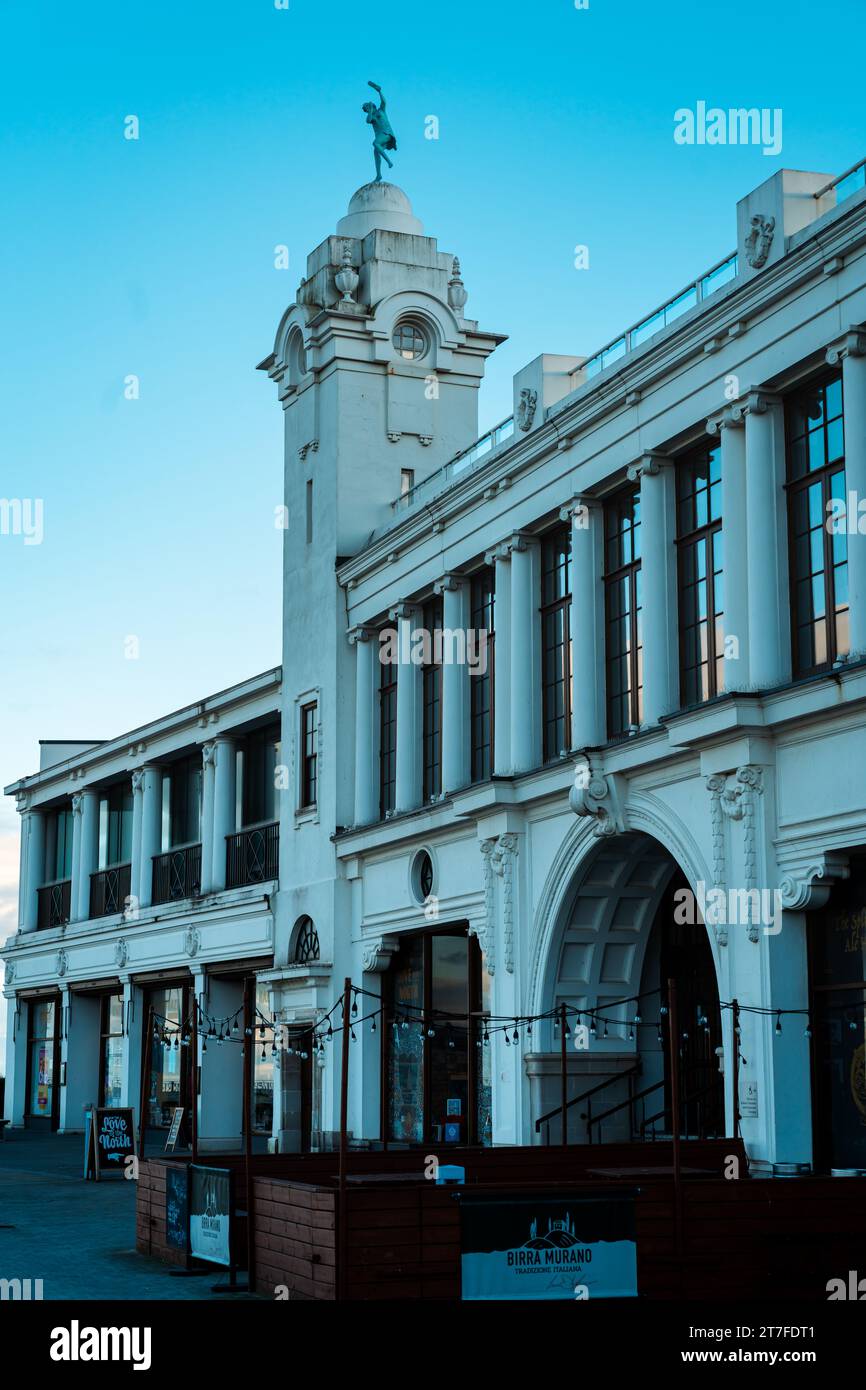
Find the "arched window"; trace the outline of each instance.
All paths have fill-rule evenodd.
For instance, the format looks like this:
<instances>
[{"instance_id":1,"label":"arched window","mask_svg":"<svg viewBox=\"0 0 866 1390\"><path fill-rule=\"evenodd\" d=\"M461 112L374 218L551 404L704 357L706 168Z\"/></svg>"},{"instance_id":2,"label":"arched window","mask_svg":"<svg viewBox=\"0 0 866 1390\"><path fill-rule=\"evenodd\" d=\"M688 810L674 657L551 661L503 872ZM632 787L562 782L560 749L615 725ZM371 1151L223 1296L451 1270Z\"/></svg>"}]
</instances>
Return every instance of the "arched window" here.
<instances>
[{"instance_id":1,"label":"arched window","mask_svg":"<svg viewBox=\"0 0 866 1390\"><path fill-rule=\"evenodd\" d=\"M319 939L312 920L309 916L303 916L297 923L294 936L294 948L292 954L292 963L305 964L319 960L320 954Z\"/></svg>"}]
</instances>

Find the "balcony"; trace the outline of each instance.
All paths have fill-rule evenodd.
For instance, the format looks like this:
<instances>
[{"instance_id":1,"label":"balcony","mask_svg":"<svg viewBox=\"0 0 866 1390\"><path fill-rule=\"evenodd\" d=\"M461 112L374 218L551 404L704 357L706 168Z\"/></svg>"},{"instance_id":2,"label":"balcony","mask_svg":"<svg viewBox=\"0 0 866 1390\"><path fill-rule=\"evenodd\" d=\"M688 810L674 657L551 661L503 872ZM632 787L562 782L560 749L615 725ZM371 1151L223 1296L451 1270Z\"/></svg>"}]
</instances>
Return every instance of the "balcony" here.
<instances>
[{"instance_id":1,"label":"balcony","mask_svg":"<svg viewBox=\"0 0 866 1390\"><path fill-rule=\"evenodd\" d=\"M156 905L173 902L199 895L201 891L201 843L174 848L153 858L152 902Z\"/></svg>"},{"instance_id":2,"label":"balcony","mask_svg":"<svg viewBox=\"0 0 866 1390\"><path fill-rule=\"evenodd\" d=\"M131 865L127 863L107 868L90 876L90 918L96 918L112 915L123 911L131 889Z\"/></svg>"},{"instance_id":3,"label":"balcony","mask_svg":"<svg viewBox=\"0 0 866 1390\"><path fill-rule=\"evenodd\" d=\"M278 878L279 836L279 823L274 823L247 829L227 837L227 888L233 888L261 883Z\"/></svg>"},{"instance_id":4,"label":"balcony","mask_svg":"<svg viewBox=\"0 0 866 1390\"><path fill-rule=\"evenodd\" d=\"M70 921L71 897L71 879L66 879L42 886L37 891L38 905L37 929L50 929L66 924Z\"/></svg>"}]
</instances>

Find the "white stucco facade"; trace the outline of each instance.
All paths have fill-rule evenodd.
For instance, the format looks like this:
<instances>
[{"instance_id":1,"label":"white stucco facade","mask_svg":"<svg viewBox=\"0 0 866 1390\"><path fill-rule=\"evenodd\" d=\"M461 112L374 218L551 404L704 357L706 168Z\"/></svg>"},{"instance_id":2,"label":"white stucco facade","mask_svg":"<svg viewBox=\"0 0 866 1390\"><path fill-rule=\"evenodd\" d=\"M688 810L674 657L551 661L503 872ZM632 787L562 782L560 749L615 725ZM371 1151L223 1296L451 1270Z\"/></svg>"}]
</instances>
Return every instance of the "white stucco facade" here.
<instances>
[{"instance_id":1,"label":"white stucco facade","mask_svg":"<svg viewBox=\"0 0 866 1390\"><path fill-rule=\"evenodd\" d=\"M75 1129L95 1084L85 985L116 979L129 1003L160 972L188 971L199 998L232 961L247 966L270 990L271 1007L287 1025L312 1022L335 1003L346 976L371 996L387 997L389 973L405 939L450 927L476 938L489 982L489 1014L520 1023L517 1043L494 1029L488 1047L493 1143L536 1143L535 1120L559 1101L559 1043L548 1018L528 1033L524 1021L562 1005L605 1020L605 1034L568 1053L569 1095L605 1083L611 1104L627 1094L616 1083L640 1060L644 1085L664 1076L654 1020L631 1000L662 988L658 935L672 885L769 895L772 920L697 923L709 946L717 994L726 1132L737 1123L756 1165L812 1163L815 1126L807 920L852 873L866 844L866 537L847 530L847 652L803 676L792 644L788 397L807 383L842 374L845 489L866 499L866 191L839 198L829 175L781 172L720 217L737 223L737 258L600 356L537 355L515 378L515 421L477 445L477 396L485 362L502 338L468 318L460 266L424 233L403 193L387 184L359 189L337 231L310 254L307 274L262 366L276 385L285 420L284 667L108 745L73 749L14 786L23 820L21 930L3 948L10 1016L6 1113L14 1125L26 1118L27 1052L11 1020L41 991L58 990L65 1018L58 1125ZM383 727L379 633L423 629L427 603L439 600L446 630L471 629L472 582L482 569L495 575L491 773L473 780L472 675L466 662L443 662L437 689L437 790L426 797L426 685L417 664L397 665L393 803L383 808ZM682 458L699 448L720 449L725 601L718 636L725 688L703 702L682 699L677 473ZM280 714L279 879L227 890L223 843L244 827L219 749ZM642 716L610 738L606 533L609 499L629 489L639 494ZM149 905L147 864L160 850L152 777L182 749L203 758L201 892L172 904ZM86 794L120 777L135 778L131 885L139 890L135 917L88 919L84 875L92 872L95 811ZM545 538L564 529L570 538L570 685L563 748L545 748L542 572ZM39 930L36 902L45 850L41 810L75 797L71 922ZM379 1140L387 1123L388 1066L379 1029L362 1025L350 1051L349 1127L355 1139ZM338 1048L313 1057L316 1132L339 1128ZM125 1033L125 1096L137 1105L141 1031ZM315 924L319 960L294 960L299 925ZM233 1117L199 1118L203 1136L224 1137ZM274 1141L290 1129L274 1085ZM432 863L432 889L418 893L419 853ZM622 1114L606 1137L638 1137ZM743 1006L735 1049L731 1000ZM199 1106L209 1105L206 1067Z\"/></svg>"}]
</instances>

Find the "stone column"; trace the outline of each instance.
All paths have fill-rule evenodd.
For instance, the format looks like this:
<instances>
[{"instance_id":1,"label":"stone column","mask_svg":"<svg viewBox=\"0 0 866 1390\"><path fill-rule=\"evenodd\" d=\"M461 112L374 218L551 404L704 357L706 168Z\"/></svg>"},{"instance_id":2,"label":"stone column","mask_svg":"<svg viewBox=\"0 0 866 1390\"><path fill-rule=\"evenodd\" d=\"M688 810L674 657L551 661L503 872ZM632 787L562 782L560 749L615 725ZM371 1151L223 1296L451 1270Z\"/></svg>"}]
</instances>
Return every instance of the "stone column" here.
<instances>
[{"instance_id":1,"label":"stone column","mask_svg":"<svg viewBox=\"0 0 866 1390\"><path fill-rule=\"evenodd\" d=\"M652 451L627 470L631 482L640 480L641 525L640 530L642 598L643 725L652 726L679 706L677 582L675 556L676 517L675 512L675 474L670 458Z\"/></svg>"},{"instance_id":2,"label":"stone column","mask_svg":"<svg viewBox=\"0 0 866 1390\"><path fill-rule=\"evenodd\" d=\"M215 779L215 746L212 741L202 745L202 807L201 830L201 894L212 892L213 884L214 835Z\"/></svg>"},{"instance_id":3,"label":"stone column","mask_svg":"<svg viewBox=\"0 0 866 1390\"><path fill-rule=\"evenodd\" d=\"M745 433L742 417L735 418L730 407L717 416L707 421L707 433L719 437L721 450L723 567L724 599L723 627L725 640L724 663L724 690L728 692L748 689L749 676L748 581L746 555L742 552L747 532L747 495Z\"/></svg>"},{"instance_id":4,"label":"stone column","mask_svg":"<svg viewBox=\"0 0 866 1390\"><path fill-rule=\"evenodd\" d=\"M379 812L378 779L376 775L376 763L378 748L378 707L377 694L380 671L378 634L373 628L357 627L349 632L348 637L356 652L354 822L356 826L368 825L378 820Z\"/></svg>"},{"instance_id":5,"label":"stone column","mask_svg":"<svg viewBox=\"0 0 866 1390\"><path fill-rule=\"evenodd\" d=\"M43 812L34 808L29 807L22 812L22 842L25 846L23 856L26 863L25 877L22 882L22 912L21 923L23 932L36 929L38 922L38 889L44 881L45 835L45 821Z\"/></svg>"},{"instance_id":6,"label":"stone column","mask_svg":"<svg viewBox=\"0 0 866 1390\"><path fill-rule=\"evenodd\" d=\"M572 694L572 747L576 750L599 746L606 740L604 671L605 667L602 574L602 510L596 499L585 497L576 498L560 511L560 519L571 524L572 588L570 613L573 671Z\"/></svg>"},{"instance_id":7,"label":"stone column","mask_svg":"<svg viewBox=\"0 0 866 1390\"><path fill-rule=\"evenodd\" d=\"M508 775L511 771L511 705L510 692L511 586L510 565L511 555L507 545L501 544L485 554L485 563L494 569L495 600L494 605L494 652L493 679L494 716L492 765L495 775Z\"/></svg>"},{"instance_id":8,"label":"stone column","mask_svg":"<svg viewBox=\"0 0 866 1390\"><path fill-rule=\"evenodd\" d=\"M133 813L130 891L134 907L140 903L140 895L142 828L143 802L145 777L144 770L140 768L133 771L131 781L133 796Z\"/></svg>"},{"instance_id":9,"label":"stone column","mask_svg":"<svg viewBox=\"0 0 866 1390\"><path fill-rule=\"evenodd\" d=\"M442 791L447 793L467 785L470 780L470 746L471 736L470 677L467 659L467 635L469 626L467 586L459 576L447 575L434 585L435 593L443 596L442 704Z\"/></svg>"},{"instance_id":10,"label":"stone column","mask_svg":"<svg viewBox=\"0 0 866 1390\"><path fill-rule=\"evenodd\" d=\"M152 901L153 860L161 851L162 777L161 768L155 765L147 765L142 770L144 774L141 828L141 858L138 897L140 907L149 907Z\"/></svg>"},{"instance_id":11,"label":"stone column","mask_svg":"<svg viewBox=\"0 0 866 1390\"><path fill-rule=\"evenodd\" d=\"M785 530L780 510L783 502L784 458L784 421L781 401L763 392L754 391L733 407L734 419L745 419L745 462L747 533L742 547L746 558L748 613L748 673L751 688L761 690L780 684L789 674L789 643L786 637L789 606L787 594L787 557L783 543ZM726 578L731 559L729 546L726 556Z\"/></svg>"},{"instance_id":12,"label":"stone column","mask_svg":"<svg viewBox=\"0 0 866 1390\"><path fill-rule=\"evenodd\" d=\"M847 549L849 604L850 654L852 658L866 657L866 536L860 529L866 522L857 508L866 504L866 327L850 330L843 339L828 350L827 361L832 367L842 363L843 385L846 503L848 515ZM854 514L852 518L849 500L853 502Z\"/></svg>"},{"instance_id":13,"label":"stone column","mask_svg":"<svg viewBox=\"0 0 866 1390\"><path fill-rule=\"evenodd\" d=\"M90 917L90 895L91 875L97 871L98 862L99 814L99 794L96 790L88 788L79 793L81 806L80 817L80 839L78 869L78 881L73 881L71 890L75 903L73 921L87 921Z\"/></svg>"},{"instance_id":14,"label":"stone column","mask_svg":"<svg viewBox=\"0 0 866 1390\"><path fill-rule=\"evenodd\" d=\"M390 615L397 625L398 650L397 687L397 738L395 808L397 812L412 810L422 803L422 691L421 668L411 660L413 634L419 629L422 618L421 610L414 605L403 603L392 609Z\"/></svg>"},{"instance_id":15,"label":"stone column","mask_svg":"<svg viewBox=\"0 0 866 1390\"><path fill-rule=\"evenodd\" d=\"M510 695L511 764L514 772L527 771L541 764L541 698L539 606L540 596L539 546L534 537L517 532L507 543L511 554L510 635L511 670Z\"/></svg>"},{"instance_id":16,"label":"stone column","mask_svg":"<svg viewBox=\"0 0 866 1390\"><path fill-rule=\"evenodd\" d=\"M227 855L227 837L236 831L236 747L233 739L220 735L214 740L214 793L212 887L215 892L226 888Z\"/></svg>"}]
</instances>

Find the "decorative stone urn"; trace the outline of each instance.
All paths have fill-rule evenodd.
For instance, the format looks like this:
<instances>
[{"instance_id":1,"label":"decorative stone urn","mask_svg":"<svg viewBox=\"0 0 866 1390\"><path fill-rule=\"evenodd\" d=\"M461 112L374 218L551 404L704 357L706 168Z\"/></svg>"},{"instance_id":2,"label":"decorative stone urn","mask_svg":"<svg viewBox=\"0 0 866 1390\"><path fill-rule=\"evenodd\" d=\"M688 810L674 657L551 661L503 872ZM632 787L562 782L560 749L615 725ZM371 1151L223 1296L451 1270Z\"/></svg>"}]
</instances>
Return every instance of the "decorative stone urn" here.
<instances>
[{"instance_id":1,"label":"decorative stone urn","mask_svg":"<svg viewBox=\"0 0 866 1390\"><path fill-rule=\"evenodd\" d=\"M344 240L342 254L342 266L335 276L335 283L342 296L344 302L354 302L353 295L359 283L359 276L352 264L351 255L351 244L348 240Z\"/></svg>"}]
</instances>

